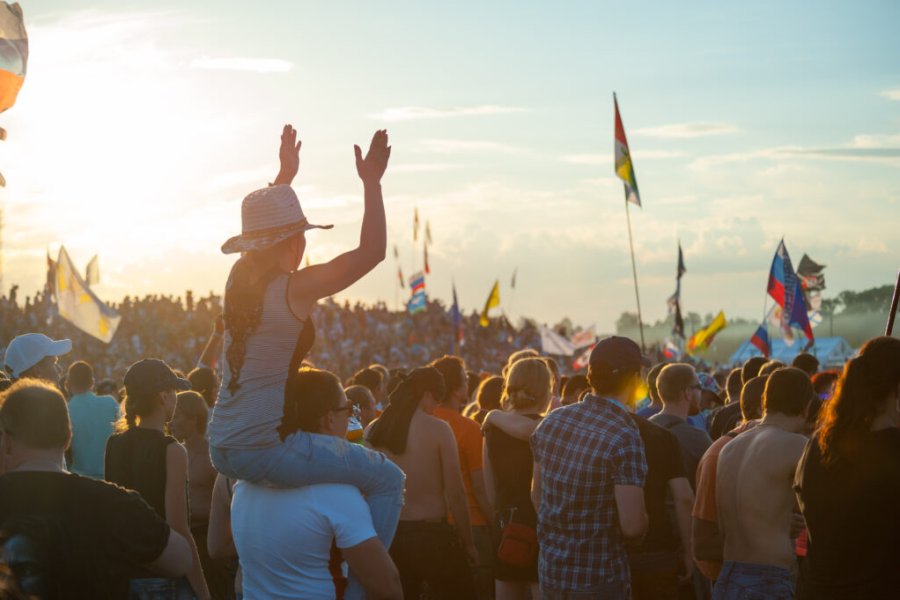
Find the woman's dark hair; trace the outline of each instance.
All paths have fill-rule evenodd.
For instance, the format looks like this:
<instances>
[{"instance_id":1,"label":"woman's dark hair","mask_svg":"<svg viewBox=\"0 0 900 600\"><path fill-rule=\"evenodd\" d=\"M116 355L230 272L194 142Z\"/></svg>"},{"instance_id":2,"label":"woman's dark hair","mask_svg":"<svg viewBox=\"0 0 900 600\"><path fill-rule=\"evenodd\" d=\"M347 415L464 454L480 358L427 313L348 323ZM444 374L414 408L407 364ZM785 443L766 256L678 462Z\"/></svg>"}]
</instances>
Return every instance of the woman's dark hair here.
<instances>
[{"instance_id":1,"label":"woman's dark hair","mask_svg":"<svg viewBox=\"0 0 900 600\"><path fill-rule=\"evenodd\" d=\"M159 396L158 393L150 394L134 394L128 395L127 393L121 404L122 410L122 415L116 423L115 428L117 432L122 432L136 427L138 417L143 417L152 413L158 405Z\"/></svg>"},{"instance_id":2,"label":"woman's dark hair","mask_svg":"<svg viewBox=\"0 0 900 600\"><path fill-rule=\"evenodd\" d=\"M565 400L570 397L576 398L584 389L588 389L589 385L586 376L582 374L576 374L568 379L562 389L562 396Z\"/></svg>"},{"instance_id":3,"label":"woman's dark hair","mask_svg":"<svg viewBox=\"0 0 900 600\"><path fill-rule=\"evenodd\" d=\"M476 401L481 412L500 409L500 402L502 395L504 384L504 379L499 376L490 376L482 381L477 388Z\"/></svg>"},{"instance_id":4,"label":"woman's dark hair","mask_svg":"<svg viewBox=\"0 0 900 600\"><path fill-rule=\"evenodd\" d=\"M440 358L433 361L428 365L437 369L443 378L444 386L444 394L436 399L442 403L448 401L450 394L461 388L467 390L466 372L464 360L457 356L445 355Z\"/></svg>"},{"instance_id":5,"label":"woman's dark hair","mask_svg":"<svg viewBox=\"0 0 900 600\"><path fill-rule=\"evenodd\" d=\"M900 384L900 339L888 337L875 337L862 347L858 356L847 363L837 384L833 398L826 403L820 412L817 440L824 464L829 464L854 451L882 409L884 401Z\"/></svg>"},{"instance_id":6,"label":"woman's dark hair","mask_svg":"<svg viewBox=\"0 0 900 600\"><path fill-rule=\"evenodd\" d=\"M832 391L833 386L840 376L840 372L836 370L827 370L825 371L819 372L812 376L812 382L815 393L819 395Z\"/></svg>"},{"instance_id":7,"label":"woman's dark hair","mask_svg":"<svg viewBox=\"0 0 900 600\"><path fill-rule=\"evenodd\" d=\"M197 392L203 396L208 408L212 408L218 393L219 381L217 376L214 370L208 367L196 367L186 376L192 385L192 390Z\"/></svg>"},{"instance_id":8,"label":"woman's dark hair","mask_svg":"<svg viewBox=\"0 0 900 600\"><path fill-rule=\"evenodd\" d=\"M284 414L278 432L282 441L298 430L314 433L318 433L321 418L339 405L343 390L340 380L337 376L327 371L311 368L302 368L294 375L288 378L285 393Z\"/></svg>"},{"instance_id":9,"label":"woman's dark hair","mask_svg":"<svg viewBox=\"0 0 900 600\"><path fill-rule=\"evenodd\" d=\"M267 249L250 252L240 258L232 267L226 286L224 305L224 317L226 330L230 335L230 342L225 352L229 369L229 379L227 387L230 393L235 393L239 387L240 373L244 363L247 339L254 333L261 320L265 293L268 286L282 271L278 264L278 259L286 246L294 238L290 238Z\"/></svg>"},{"instance_id":10,"label":"woman's dark hair","mask_svg":"<svg viewBox=\"0 0 900 600\"><path fill-rule=\"evenodd\" d=\"M404 378L390 395L390 404L381 416L374 422L367 438L368 442L375 448L384 448L398 455L403 454L406 448L410 422L422 399L426 393L430 392L436 401L444 397L445 387L441 373L433 367L421 367L413 370Z\"/></svg>"},{"instance_id":11,"label":"woman's dark hair","mask_svg":"<svg viewBox=\"0 0 900 600\"><path fill-rule=\"evenodd\" d=\"M353 376L350 381L350 385L360 385L365 387L374 394L378 392L383 382L383 376L380 371L369 367L358 370Z\"/></svg>"}]
</instances>

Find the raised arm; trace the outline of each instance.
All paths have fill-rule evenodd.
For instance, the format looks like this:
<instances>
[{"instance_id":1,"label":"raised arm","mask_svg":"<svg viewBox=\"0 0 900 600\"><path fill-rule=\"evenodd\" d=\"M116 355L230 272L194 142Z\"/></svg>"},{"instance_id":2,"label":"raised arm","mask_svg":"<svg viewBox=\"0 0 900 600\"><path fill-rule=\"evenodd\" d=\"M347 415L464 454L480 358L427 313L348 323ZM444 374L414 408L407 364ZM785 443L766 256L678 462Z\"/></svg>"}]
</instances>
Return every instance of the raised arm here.
<instances>
[{"instance_id":1,"label":"raised arm","mask_svg":"<svg viewBox=\"0 0 900 600\"><path fill-rule=\"evenodd\" d=\"M213 331L204 349L198 362L197 367L206 367L211 369L215 369L223 346L223 339L225 327L224 320L224 316L220 314L215 320Z\"/></svg>"},{"instance_id":2,"label":"raised arm","mask_svg":"<svg viewBox=\"0 0 900 600\"><path fill-rule=\"evenodd\" d=\"M293 275L290 288L290 303L296 314L308 313L311 304L318 300L335 294L345 289L368 273L384 259L386 250L386 224L380 180L386 169L391 150L386 130L379 130L375 134L364 159L359 146L354 146L357 172L364 185L364 214L358 247L339 256L327 263L304 268Z\"/></svg>"},{"instance_id":3,"label":"raised arm","mask_svg":"<svg viewBox=\"0 0 900 600\"><path fill-rule=\"evenodd\" d=\"M523 441L528 441L531 435L537 427L539 421L514 413L507 412L500 410L492 410L487 415L482 426L482 430L491 426L496 427L508 435Z\"/></svg>"}]
</instances>

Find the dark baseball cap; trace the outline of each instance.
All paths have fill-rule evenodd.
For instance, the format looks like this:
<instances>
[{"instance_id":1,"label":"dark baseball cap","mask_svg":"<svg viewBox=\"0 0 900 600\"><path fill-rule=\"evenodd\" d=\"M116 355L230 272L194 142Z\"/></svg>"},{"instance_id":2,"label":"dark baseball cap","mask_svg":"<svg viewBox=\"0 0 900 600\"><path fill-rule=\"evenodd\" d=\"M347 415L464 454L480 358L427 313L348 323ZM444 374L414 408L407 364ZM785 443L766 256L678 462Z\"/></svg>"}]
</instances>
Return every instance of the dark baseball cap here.
<instances>
[{"instance_id":1,"label":"dark baseball cap","mask_svg":"<svg viewBox=\"0 0 900 600\"><path fill-rule=\"evenodd\" d=\"M628 338L619 336L610 336L599 341L591 352L589 363L592 369L601 368L612 372L627 371L638 371L643 367L651 366L651 361L641 353L641 349L635 342Z\"/></svg>"},{"instance_id":2,"label":"dark baseball cap","mask_svg":"<svg viewBox=\"0 0 900 600\"><path fill-rule=\"evenodd\" d=\"M186 379L178 377L175 373L164 361L157 359L143 359L131 365L126 373L124 380L127 395L142 395L153 394L168 390L186 391L191 389L191 383Z\"/></svg>"}]
</instances>

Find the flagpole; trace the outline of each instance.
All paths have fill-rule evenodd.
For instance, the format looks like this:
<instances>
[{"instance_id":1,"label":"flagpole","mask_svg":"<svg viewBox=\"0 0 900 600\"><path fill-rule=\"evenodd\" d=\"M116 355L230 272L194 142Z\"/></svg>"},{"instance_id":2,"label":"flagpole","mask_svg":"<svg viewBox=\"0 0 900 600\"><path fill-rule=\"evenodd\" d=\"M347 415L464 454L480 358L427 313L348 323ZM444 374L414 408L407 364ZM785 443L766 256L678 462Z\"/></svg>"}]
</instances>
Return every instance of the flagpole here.
<instances>
[{"instance_id":1,"label":"flagpole","mask_svg":"<svg viewBox=\"0 0 900 600\"><path fill-rule=\"evenodd\" d=\"M641 309L636 269L636 265L633 244L630 216L629 204L627 196L627 187L626 189L626 197L625 201L627 225L634 282L637 306L641 344L642 350L646 349L644 335Z\"/></svg>"}]
</instances>

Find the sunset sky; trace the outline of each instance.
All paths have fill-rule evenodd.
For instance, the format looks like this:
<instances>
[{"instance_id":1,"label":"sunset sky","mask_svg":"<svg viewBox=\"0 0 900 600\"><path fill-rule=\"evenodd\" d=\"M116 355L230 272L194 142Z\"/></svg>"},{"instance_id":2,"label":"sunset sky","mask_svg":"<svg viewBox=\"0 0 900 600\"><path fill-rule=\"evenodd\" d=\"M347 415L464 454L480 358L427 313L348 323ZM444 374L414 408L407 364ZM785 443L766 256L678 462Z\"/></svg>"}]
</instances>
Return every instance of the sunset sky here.
<instances>
[{"instance_id":1,"label":"sunset sky","mask_svg":"<svg viewBox=\"0 0 900 600\"><path fill-rule=\"evenodd\" d=\"M681 300L685 311L760 318L770 260L782 235L796 264L804 252L826 267L826 295L893 282L900 264L900 7L897 1L800 3L758 2L726 7L718 2L564 2L348 2L183 0L133 1L23 0L31 47L29 71L17 105L0 118L10 137L0 145L0 169L9 184L0 193L3 210L4 286L19 282L24 296L43 284L46 251L64 245L78 265L100 254L102 299L117 300L128 293L221 291L232 259L219 253L221 242L239 231L241 197L275 178L280 127L290 121L304 142L295 188L311 222L334 223L336 229L308 234L312 262L327 260L357 243L363 190L354 170L352 144L367 144L375 128L387 128L394 151L384 184L390 246L398 245L405 276L421 267L422 249L411 242L413 209L432 224L428 294L448 301L454 279L463 310L480 309L496 277L501 280L501 303L511 317L526 315L551 324L568 315L575 323L609 331L622 310L635 310L622 186L613 173L613 90L618 96L644 206L631 212L644 320L663 318L673 288L679 238L686 258ZM395 302L397 266L390 251L385 262L340 298ZM518 267L514 298L508 283Z\"/></svg>"}]
</instances>

